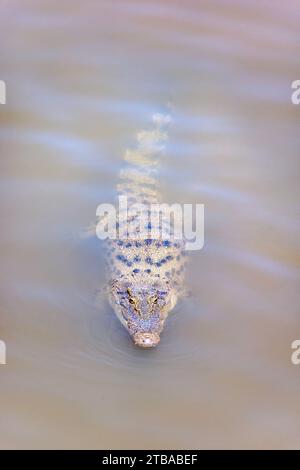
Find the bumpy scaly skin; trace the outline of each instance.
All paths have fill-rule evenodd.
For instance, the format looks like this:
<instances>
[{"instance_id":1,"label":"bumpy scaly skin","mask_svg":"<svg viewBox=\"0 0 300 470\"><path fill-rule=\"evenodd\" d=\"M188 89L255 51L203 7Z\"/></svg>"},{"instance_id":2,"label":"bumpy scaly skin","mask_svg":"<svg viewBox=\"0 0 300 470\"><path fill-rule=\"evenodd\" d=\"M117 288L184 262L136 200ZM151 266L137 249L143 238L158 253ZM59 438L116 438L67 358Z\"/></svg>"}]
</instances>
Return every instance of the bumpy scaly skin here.
<instances>
[{"instance_id":1,"label":"bumpy scaly skin","mask_svg":"<svg viewBox=\"0 0 300 470\"><path fill-rule=\"evenodd\" d=\"M149 218L150 204L161 203L155 176L160 154L162 153L167 136L165 129L170 120L168 115L157 114L153 116L154 129L143 131L137 135L137 149L125 151L125 158L128 167L121 171L118 189L119 195L127 196L129 217L127 221L130 232L129 238L126 224L120 222L118 229L119 233L117 240L107 240L107 262L110 280L109 285L109 300L120 320L127 329L135 344L142 347L152 347L158 344L163 326L168 314L175 305L183 285L185 259L184 246L183 242L176 240L172 237L168 219L163 216L161 222L157 212ZM142 223L129 213L136 203L142 203L145 208L143 214L144 218ZM153 237L152 229L160 229L160 237Z\"/></svg>"}]
</instances>

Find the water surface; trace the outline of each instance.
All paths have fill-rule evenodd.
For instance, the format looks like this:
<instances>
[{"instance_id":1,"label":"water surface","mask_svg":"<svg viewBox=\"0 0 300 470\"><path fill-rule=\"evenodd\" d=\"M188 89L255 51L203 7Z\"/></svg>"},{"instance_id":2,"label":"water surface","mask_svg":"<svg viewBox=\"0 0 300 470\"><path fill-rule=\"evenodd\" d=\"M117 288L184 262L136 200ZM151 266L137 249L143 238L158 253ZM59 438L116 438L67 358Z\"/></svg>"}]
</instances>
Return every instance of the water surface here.
<instances>
[{"instance_id":1,"label":"water surface","mask_svg":"<svg viewBox=\"0 0 300 470\"><path fill-rule=\"evenodd\" d=\"M210 1L64 1L11 0L2 2L0 24L1 63L0 76L7 83L7 105L0 107L1 270L0 336L7 344L7 366L1 366L0 448L280 448L299 447L300 369L290 363L291 342L300 337L299 312L299 107L291 104L291 82L299 77L299 2L218 0ZM171 98L173 105L173 122L167 154L162 164L160 180L167 202L205 203L205 248L191 255L188 278L191 295L181 303L169 320L159 348L145 352L135 349L103 298L95 302L96 293L104 284L103 248L98 240L79 240L79 233L93 220L97 204L111 201L124 150L133 143L136 132L145 126L153 113Z\"/></svg>"}]
</instances>

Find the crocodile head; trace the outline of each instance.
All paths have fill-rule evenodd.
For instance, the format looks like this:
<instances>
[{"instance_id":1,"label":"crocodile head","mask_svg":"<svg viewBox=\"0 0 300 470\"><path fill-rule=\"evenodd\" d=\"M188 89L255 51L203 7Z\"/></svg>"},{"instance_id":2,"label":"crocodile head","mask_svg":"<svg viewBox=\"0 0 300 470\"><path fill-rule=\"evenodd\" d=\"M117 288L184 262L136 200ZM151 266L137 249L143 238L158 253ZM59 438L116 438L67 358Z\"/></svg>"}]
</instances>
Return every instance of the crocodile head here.
<instances>
[{"instance_id":1,"label":"crocodile head","mask_svg":"<svg viewBox=\"0 0 300 470\"><path fill-rule=\"evenodd\" d=\"M160 342L160 336L168 311L174 306L174 296L169 286L163 283L151 285L127 284L123 285L118 283L113 289L113 300L118 306L118 311L120 319L127 329L134 343L138 346L144 348L149 348L154 347Z\"/></svg>"}]
</instances>

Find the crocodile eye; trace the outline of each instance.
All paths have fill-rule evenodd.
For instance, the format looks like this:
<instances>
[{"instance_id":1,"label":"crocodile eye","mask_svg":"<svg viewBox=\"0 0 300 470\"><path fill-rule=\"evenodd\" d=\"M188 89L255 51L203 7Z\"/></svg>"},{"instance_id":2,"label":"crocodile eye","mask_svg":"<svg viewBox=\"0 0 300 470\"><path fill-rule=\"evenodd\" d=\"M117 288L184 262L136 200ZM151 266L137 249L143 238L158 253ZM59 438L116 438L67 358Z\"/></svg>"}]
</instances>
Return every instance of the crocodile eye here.
<instances>
[{"instance_id":1,"label":"crocodile eye","mask_svg":"<svg viewBox=\"0 0 300 470\"><path fill-rule=\"evenodd\" d=\"M135 299L133 299L131 290L129 288L127 289L128 299L129 303L133 304L137 303L135 301Z\"/></svg>"}]
</instances>

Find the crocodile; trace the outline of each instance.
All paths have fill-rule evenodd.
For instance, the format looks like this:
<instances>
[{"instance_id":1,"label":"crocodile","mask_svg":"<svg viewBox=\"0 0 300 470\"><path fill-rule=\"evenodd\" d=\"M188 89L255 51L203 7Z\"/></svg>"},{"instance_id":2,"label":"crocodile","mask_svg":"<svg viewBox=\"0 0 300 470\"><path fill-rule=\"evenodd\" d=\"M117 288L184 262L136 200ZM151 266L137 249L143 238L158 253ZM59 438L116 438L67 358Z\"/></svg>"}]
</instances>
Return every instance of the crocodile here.
<instances>
[{"instance_id":1,"label":"crocodile","mask_svg":"<svg viewBox=\"0 0 300 470\"><path fill-rule=\"evenodd\" d=\"M135 147L125 150L123 167L120 172L117 188L117 196L126 197L127 205L126 220L118 210L117 217L117 237L107 240L106 260L108 276L108 296L110 304L121 322L128 331L135 345L145 349L157 346L167 317L184 291L184 275L186 260L183 240L175 238L169 214L163 208L157 175L160 161L168 138L168 130L171 120L170 115L166 113L155 113L152 118L150 127L137 133ZM136 209L142 205L140 211Z\"/></svg>"}]
</instances>

